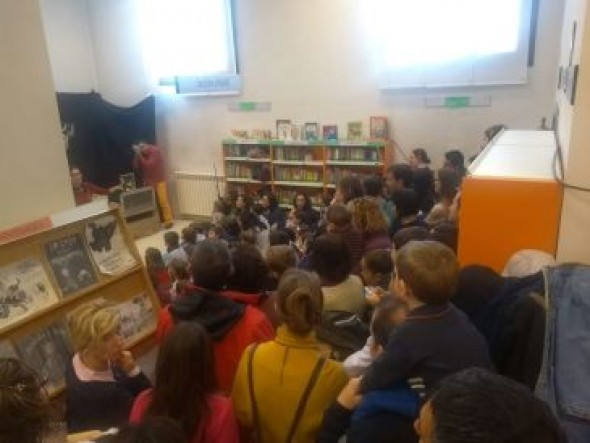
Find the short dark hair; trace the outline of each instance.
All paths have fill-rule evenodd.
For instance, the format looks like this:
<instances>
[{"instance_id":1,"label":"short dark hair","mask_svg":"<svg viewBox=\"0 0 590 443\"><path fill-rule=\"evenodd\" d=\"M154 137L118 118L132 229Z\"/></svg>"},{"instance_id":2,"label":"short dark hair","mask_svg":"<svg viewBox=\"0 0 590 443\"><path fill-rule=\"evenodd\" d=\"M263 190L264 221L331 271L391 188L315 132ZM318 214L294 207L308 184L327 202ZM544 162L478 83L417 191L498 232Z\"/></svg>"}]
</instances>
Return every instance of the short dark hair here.
<instances>
[{"instance_id":1,"label":"short dark hair","mask_svg":"<svg viewBox=\"0 0 590 443\"><path fill-rule=\"evenodd\" d=\"M437 241L447 246L457 253L458 243L458 229L457 225L453 222L448 221L444 221L437 224L432 228L430 232L429 239L432 240Z\"/></svg>"},{"instance_id":2,"label":"short dark hair","mask_svg":"<svg viewBox=\"0 0 590 443\"><path fill-rule=\"evenodd\" d=\"M356 198L362 197L364 194L363 187L359 178L355 175L349 175L341 178L337 185L337 189L338 188L342 194L344 199L344 203L345 203Z\"/></svg>"},{"instance_id":3,"label":"short dark hair","mask_svg":"<svg viewBox=\"0 0 590 443\"><path fill-rule=\"evenodd\" d=\"M429 239L430 234L427 228L420 226L413 226L411 227L403 228L396 232L393 238L393 243L396 250L399 250L408 243L413 240L420 241Z\"/></svg>"},{"instance_id":4,"label":"short dark hair","mask_svg":"<svg viewBox=\"0 0 590 443\"><path fill-rule=\"evenodd\" d=\"M367 196L376 197L383 195L383 188L384 186L382 177L375 175L373 175L368 177L364 180L363 185L365 192Z\"/></svg>"},{"instance_id":5,"label":"short dark hair","mask_svg":"<svg viewBox=\"0 0 590 443\"><path fill-rule=\"evenodd\" d=\"M406 188L395 191L392 197L395 204L397 214L399 218L418 214L420 210L420 201L418 195L414 189L404 189Z\"/></svg>"},{"instance_id":6,"label":"short dark hair","mask_svg":"<svg viewBox=\"0 0 590 443\"><path fill-rule=\"evenodd\" d=\"M396 269L397 275L411 290L413 297L426 304L439 304L449 301L455 293L459 271L458 261L453 251L445 245L437 242L427 240L425 241L411 241L398 251L396 258Z\"/></svg>"},{"instance_id":7,"label":"short dark hair","mask_svg":"<svg viewBox=\"0 0 590 443\"><path fill-rule=\"evenodd\" d=\"M375 249L377 250L372 250L366 253L363 257L366 266L371 272L381 274L391 274L393 270L393 261L391 257L391 251L384 249Z\"/></svg>"},{"instance_id":8,"label":"short dark hair","mask_svg":"<svg viewBox=\"0 0 590 443\"><path fill-rule=\"evenodd\" d=\"M344 241L339 235L333 234L325 234L316 238L311 247L311 267L320 277L324 283L334 284L338 284L344 281L350 275L352 268L352 263L350 250Z\"/></svg>"},{"instance_id":9,"label":"short dark hair","mask_svg":"<svg viewBox=\"0 0 590 443\"><path fill-rule=\"evenodd\" d=\"M181 233L183 241L190 244L194 244L196 240L196 232L193 228L189 226L182 229Z\"/></svg>"},{"instance_id":10,"label":"short dark hair","mask_svg":"<svg viewBox=\"0 0 590 443\"><path fill-rule=\"evenodd\" d=\"M326 219L328 223L332 223L336 226L340 228L346 227L352 223L352 215L350 211L343 205L339 204L335 204L330 206L326 212Z\"/></svg>"},{"instance_id":11,"label":"short dark hair","mask_svg":"<svg viewBox=\"0 0 590 443\"><path fill-rule=\"evenodd\" d=\"M442 443L460 443L467 442L490 443L500 442L523 443L557 443L566 441L564 434L556 418L547 405L524 386L505 377L480 368L470 368L444 378L431 398L431 404L434 421L434 436L436 441Z\"/></svg>"},{"instance_id":12,"label":"short dark hair","mask_svg":"<svg viewBox=\"0 0 590 443\"><path fill-rule=\"evenodd\" d=\"M258 248L252 245L243 243L236 245L231 254L233 268L233 272L229 279L229 289L252 294L259 293L264 290L268 279L269 269Z\"/></svg>"},{"instance_id":13,"label":"short dark hair","mask_svg":"<svg viewBox=\"0 0 590 443\"><path fill-rule=\"evenodd\" d=\"M180 239L179 234L175 231L168 231L164 233L164 241L167 246L169 245L174 247L178 247Z\"/></svg>"},{"instance_id":14,"label":"short dark hair","mask_svg":"<svg viewBox=\"0 0 590 443\"><path fill-rule=\"evenodd\" d=\"M458 150L454 149L456 150L450 150L445 153L445 158L449 163L455 167L455 168L460 169L464 168L464 156L462 152Z\"/></svg>"},{"instance_id":15,"label":"short dark hair","mask_svg":"<svg viewBox=\"0 0 590 443\"><path fill-rule=\"evenodd\" d=\"M412 151L414 155L421 163L426 164L430 164L430 159L428 156L427 152L422 148L417 148Z\"/></svg>"},{"instance_id":16,"label":"short dark hair","mask_svg":"<svg viewBox=\"0 0 590 443\"><path fill-rule=\"evenodd\" d=\"M191 262L194 284L208 290L217 291L222 290L230 275L231 269L231 260L228 248L225 243L220 240L214 239L206 239L196 245L191 258Z\"/></svg>"},{"instance_id":17,"label":"short dark hair","mask_svg":"<svg viewBox=\"0 0 590 443\"><path fill-rule=\"evenodd\" d=\"M385 295L380 301L376 307L372 318L370 327L372 335L376 344L385 347L387 344L392 331L397 326L393 317L393 314L400 309L406 309L405 305L397 298L390 295Z\"/></svg>"},{"instance_id":18,"label":"short dark hair","mask_svg":"<svg viewBox=\"0 0 590 443\"><path fill-rule=\"evenodd\" d=\"M391 166L387 169L387 173L391 174L396 181L401 180L405 188L410 188L413 183L413 172L411 168L408 164L403 163L399 163Z\"/></svg>"},{"instance_id":19,"label":"short dark hair","mask_svg":"<svg viewBox=\"0 0 590 443\"><path fill-rule=\"evenodd\" d=\"M188 443L189 441L186 435L178 421L166 417L160 416L158 417L149 417L142 419L138 424L129 424L122 427L115 435L111 436L102 437L96 440L96 442L103 443Z\"/></svg>"},{"instance_id":20,"label":"short dark hair","mask_svg":"<svg viewBox=\"0 0 590 443\"><path fill-rule=\"evenodd\" d=\"M439 186L439 194L440 198L444 199L450 202L454 199L460 185L460 180L457 174L454 170L447 168L442 168L437 171Z\"/></svg>"},{"instance_id":21,"label":"short dark hair","mask_svg":"<svg viewBox=\"0 0 590 443\"><path fill-rule=\"evenodd\" d=\"M282 229L276 230L271 230L269 234L269 242L270 246L281 245L289 245L291 241L291 237L287 231Z\"/></svg>"}]
</instances>

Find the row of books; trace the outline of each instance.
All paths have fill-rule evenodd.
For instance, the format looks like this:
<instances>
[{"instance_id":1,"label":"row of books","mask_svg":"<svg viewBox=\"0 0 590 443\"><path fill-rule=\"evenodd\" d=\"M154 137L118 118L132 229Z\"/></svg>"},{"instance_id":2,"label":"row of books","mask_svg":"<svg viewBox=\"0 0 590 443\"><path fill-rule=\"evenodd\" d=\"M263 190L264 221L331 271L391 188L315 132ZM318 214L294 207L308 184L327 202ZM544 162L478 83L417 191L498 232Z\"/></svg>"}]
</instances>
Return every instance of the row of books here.
<instances>
[{"instance_id":1,"label":"row of books","mask_svg":"<svg viewBox=\"0 0 590 443\"><path fill-rule=\"evenodd\" d=\"M312 169L301 167L294 168L292 167L275 167L274 174L274 179L278 181L294 181L317 182L323 182L322 172L317 169L319 168Z\"/></svg>"},{"instance_id":2,"label":"row of books","mask_svg":"<svg viewBox=\"0 0 590 443\"><path fill-rule=\"evenodd\" d=\"M304 147L283 147L276 149L275 158L277 160L300 161L313 161L314 159L312 150L308 148Z\"/></svg>"},{"instance_id":3,"label":"row of books","mask_svg":"<svg viewBox=\"0 0 590 443\"><path fill-rule=\"evenodd\" d=\"M261 158L269 158L269 147L265 146L239 145L225 145L224 147L226 156L233 157Z\"/></svg>"},{"instance_id":4,"label":"row of books","mask_svg":"<svg viewBox=\"0 0 590 443\"><path fill-rule=\"evenodd\" d=\"M253 174L252 168L250 165L246 165L237 163L226 163L226 173L228 177L233 178L242 178L253 179Z\"/></svg>"},{"instance_id":5,"label":"row of books","mask_svg":"<svg viewBox=\"0 0 590 443\"><path fill-rule=\"evenodd\" d=\"M334 184L338 183L341 179L347 176L355 175L357 177L362 181L366 178L373 176L375 174L367 173L359 173L358 170L354 170L339 168L329 168L326 173L327 173L327 182Z\"/></svg>"},{"instance_id":6,"label":"row of books","mask_svg":"<svg viewBox=\"0 0 590 443\"><path fill-rule=\"evenodd\" d=\"M343 147L337 147L327 150L328 160L349 161L366 161L377 162L381 160L379 150L374 148L373 149L365 148Z\"/></svg>"}]
</instances>

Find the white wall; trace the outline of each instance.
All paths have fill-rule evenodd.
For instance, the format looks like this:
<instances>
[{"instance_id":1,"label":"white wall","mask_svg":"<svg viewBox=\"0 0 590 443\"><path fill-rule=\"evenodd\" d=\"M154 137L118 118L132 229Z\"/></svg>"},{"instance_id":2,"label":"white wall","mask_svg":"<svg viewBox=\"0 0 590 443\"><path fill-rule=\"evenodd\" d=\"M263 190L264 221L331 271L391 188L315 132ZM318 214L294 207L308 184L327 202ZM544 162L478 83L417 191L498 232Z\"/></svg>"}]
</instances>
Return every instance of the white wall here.
<instances>
[{"instance_id":1,"label":"white wall","mask_svg":"<svg viewBox=\"0 0 590 443\"><path fill-rule=\"evenodd\" d=\"M389 116L395 139L408 150L417 146L425 147L438 165L447 147L458 147L468 153L477 151L483 130L491 124L502 122L513 128L536 128L542 117L550 117L553 111L563 6L560 1L541 1L540 19L535 66L530 72L530 83L525 86L477 89L477 93L492 96L492 107L453 110L424 108L424 93L416 92L393 93L380 91L369 39L360 13L362 0L239 0L238 5L238 41L241 70L244 76L243 96L230 98L208 97L159 97L157 103L158 135L160 143L169 148L170 170L210 171L214 161L220 166L220 140L230 134L231 129L273 129L276 118L290 118L298 122L315 121L325 124L337 123L344 133L347 121L363 119L367 132L369 115ZM133 20L134 0L89 0L90 26L94 44L98 89L106 99L120 105L130 105L142 99L150 90L144 75L137 23ZM241 101L272 101L272 113L232 113L227 110L228 102ZM452 90L453 95L468 93L472 90Z\"/></svg>"},{"instance_id":2,"label":"white wall","mask_svg":"<svg viewBox=\"0 0 590 443\"><path fill-rule=\"evenodd\" d=\"M52 68L55 90L59 92L87 92L97 89L97 84L94 60L94 53L90 31L87 4L87 0L40 0L43 24L45 32L47 48Z\"/></svg>"},{"instance_id":3,"label":"white wall","mask_svg":"<svg viewBox=\"0 0 590 443\"><path fill-rule=\"evenodd\" d=\"M557 93L560 106L560 132L565 158L565 182L590 189L590 176L587 171L590 160L590 151L588 144L590 137L590 61L590 10L586 0L567 0L561 58L563 64L568 65L570 52L572 24L575 20L578 24L578 35L575 43L573 63L580 65L577 92L574 107L569 104L562 92ZM573 261L590 264L590 231L586 228L590 223L590 193L566 188L564 194L558 249L558 260L565 262Z\"/></svg>"},{"instance_id":4,"label":"white wall","mask_svg":"<svg viewBox=\"0 0 590 443\"><path fill-rule=\"evenodd\" d=\"M0 104L0 208L0 229L35 219L74 206L64 146L61 136L56 102L48 57L45 45L38 0L2 0L0 4L0 59L2 63L0 70L0 89L2 97Z\"/></svg>"}]
</instances>

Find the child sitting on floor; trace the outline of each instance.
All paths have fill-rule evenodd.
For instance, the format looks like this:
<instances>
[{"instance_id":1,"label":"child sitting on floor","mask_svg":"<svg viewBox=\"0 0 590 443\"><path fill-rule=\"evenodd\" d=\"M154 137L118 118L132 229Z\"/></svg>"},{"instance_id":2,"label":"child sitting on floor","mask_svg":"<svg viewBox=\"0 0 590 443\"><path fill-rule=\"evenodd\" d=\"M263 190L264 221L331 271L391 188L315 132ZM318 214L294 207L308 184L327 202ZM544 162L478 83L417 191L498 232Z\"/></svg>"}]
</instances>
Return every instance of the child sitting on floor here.
<instances>
[{"instance_id":1,"label":"child sitting on floor","mask_svg":"<svg viewBox=\"0 0 590 443\"><path fill-rule=\"evenodd\" d=\"M363 348L355 353L350 355L343 363L344 368L350 377L357 377L363 375L376 358L380 355L387 344L389 336L395 327L402 323L407 313L406 306L398 299L390 295L383 297L376 307L372 317L370 329L371 334Z\"/></svg>"},{"instance_id":2,"label":"child sitting on floor","mask_svg":"<svg viewBox=\"0 0 590 443\"><path fill-rule=\"evenodd\" d=\"M391 256L391 251L383 249L379 249L370 251L364 255L361 261L361 277L366 287L370 290L373 288L380 288L385 291L388 290L392 272L393 270L393 262Z\"/></svg>"},{"instance_id":3,"label":"child sitting on floor","mask_svg":"<svg viewBox=\"0 0 590 443\"><path fill-rule=\"evenodd\" d=\"M392 280L390 289L408 306L409 311L405 321L394 330L383 353L376 359L362 379L360 388L363 395L372 391L391 389L411 379L419 379L428 394L442 378L455 372L474 366L493 369L486 341L465 316L461 313L449 301L454 294L457 284L459 268L457 258L450 248L433 241L411 241L397 253L395 276Z\"/></svg>"},{"instance_id":4,"label":"child sitting on floor","mask_svg":"<svg viewBox=\"0 0 590 443\"><path fill-rule=\"evenodd\" d=\"M187 287L190 283L189 262L180 258L172 258L168 265L168 270L172 284L170 292L171 301L173 301L180 296L184 295Z\"/></svg>"}]
</instances>

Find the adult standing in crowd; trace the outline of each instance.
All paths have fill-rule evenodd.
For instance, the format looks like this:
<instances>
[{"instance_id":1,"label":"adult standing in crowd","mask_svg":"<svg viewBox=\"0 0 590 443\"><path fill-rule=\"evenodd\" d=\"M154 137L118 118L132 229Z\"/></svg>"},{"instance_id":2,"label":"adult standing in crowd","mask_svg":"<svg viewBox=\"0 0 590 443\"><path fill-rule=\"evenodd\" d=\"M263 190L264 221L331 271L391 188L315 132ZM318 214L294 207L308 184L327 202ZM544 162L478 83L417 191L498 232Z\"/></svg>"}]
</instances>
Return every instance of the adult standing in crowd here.
<instances>
[{"instance_id":1,"label":"adult standing in crowd","mask_svg":"<svg viewBox=\"0 0 590 443\"><path fill-rule=\"evenodd\" d=\"M161 210L164 227L168 229L173 225L173 215L168 195L166 180L166 170L163 156L160 148L154 145L140 142L133 145L133 149L136 153L133 162L133 168L141 170L143 178L144 185L153 187L156 193L159 206Z\"/></svg>"},{"instance_id":2,"label":"adult standing in crowd","mask_svg":"<svg viewBox=\"0 0 590 443\"><path fill-rule=\"evenodd\" d=\"M421 148L418 148L413 150L409 158L409 163L413 171L413 186L419 198L420 209L425 215L429 212L434 204L434 187L435 183L433 171L429 168L430 160L425 150Z\"/></svg>"}]
</instances>

